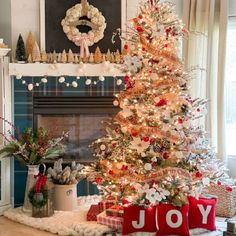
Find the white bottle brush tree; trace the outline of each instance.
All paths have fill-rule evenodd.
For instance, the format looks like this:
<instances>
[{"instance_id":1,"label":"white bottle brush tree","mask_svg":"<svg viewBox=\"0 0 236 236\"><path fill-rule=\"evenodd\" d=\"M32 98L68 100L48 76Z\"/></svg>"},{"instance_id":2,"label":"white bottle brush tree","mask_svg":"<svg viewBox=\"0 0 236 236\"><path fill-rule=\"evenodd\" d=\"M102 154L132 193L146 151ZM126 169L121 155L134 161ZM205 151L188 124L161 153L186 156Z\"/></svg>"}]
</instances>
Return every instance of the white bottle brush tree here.
<instances>
[{"instance_id":1,"label":"white bottle brush tree","mask_svg":"<svg viewBox=\"0 0 236 236\"><path fill-rule=\"evenodd\" d=\"M106 130L107 134L93 143L93 148L99 161L90 168L89 179L95 182L105 195L113 195L121 202L125 203L129 202L134 204L145 205L157 204L161 202L167 202L177 206L185 204L189 195L197 197L201 194L203 188L211 182L216 182L218 178L224 175L224 167L216 158L214 153L205 138L203 128L194 124L196 120L202 117L206 100L191 98L188 93L187 84L190 76L184 72L182 62L177 55L177 49L180 41L187 33L181 22L174 13L174 6L169 3L164 3L157 0L150 1L140 5L140 14L132 20L132 25L122 38L127 42L126 48L130 48L130 55L124 56L124 63L128 69L124 79L126 89L117 95L114 104L121 106L121 110L115 117L112 122L107 125Z\"/></svg>"}]
</instances>

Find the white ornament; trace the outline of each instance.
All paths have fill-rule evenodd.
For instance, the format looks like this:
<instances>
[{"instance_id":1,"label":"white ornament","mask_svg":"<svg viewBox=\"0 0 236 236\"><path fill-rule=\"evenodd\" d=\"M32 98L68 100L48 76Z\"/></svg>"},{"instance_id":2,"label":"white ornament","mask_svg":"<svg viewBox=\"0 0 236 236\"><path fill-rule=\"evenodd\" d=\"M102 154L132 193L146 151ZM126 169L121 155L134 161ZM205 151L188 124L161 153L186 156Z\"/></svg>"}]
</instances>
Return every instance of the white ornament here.
<instances>
[{"instance_id":1,"label":"white ornament","mask_svg":"<svg viewBox=\"0 0 236 236\"><path fill-rule=\"evenodd\" d=\"M144 152L142 152L141 155L141 157L146 157L146 153Z\"/></svg>"},{"instance_id":2,"label":"white ornament","mask_svg":"<svg viewBox=\"0 0 236 236\"><path fill-rule=\"evenodd\" d=\"M85 82L86 85L90 85L92 81L90 80L92 79L87 79Z\"/></svg>"},{"instance_id":3,"label":"white ornament","mask_svg":"<svg viewBox=\"0 0 236 236\"><path fill-rule=\"evenodd\" d=\"M106 147L103 143L100 147L100 150L104 151L106 148Z\"/></svg>"},{"instance_id":4,"label":"white ornament","mask_svg":"<svg viewBox=\"0 0 236 236\"><path fill-rule=\"evenodd\" d=\"M46 78L42 78L41 81L43 83L47 83L47 79Z\"/></svg>"},{"instance_id":5,"label":"white ornament","mask_svg":"<svg viewBox=\"0 0 236 236\"><path fill-rule=\"evenodd\" d=\"M22 84L25 84L27 82L24 80L22 80Z\"/></svg>"},{"instance_id":6,"label":"white ornament","mask_svg":"<svg viewBox=\"0 0 236 236\"><path fill-rule=\"evenodd\" d=\"M144 166L144 169L148 171L150 171L152 169L152 165L150 163L146 163Z\"/></svg>"},{"instance_id":7,"label":"white ornament","mask_svg":"<svg viewBox=\"0 0 236 236\"><path fill-rule=\"evenodd\" d=\"M77 76L76 79L79 80L80 80L80 76Z\"/></svg>"},{"instance_id":8,"label":"white ornament","mask_svg":"<svg viewBox=\"0 0 236 236\"><path fill-rule=\"evenodd\" d=\"M122 84L123 81L120 79L118 79L116 83L118 86Z\"/></svg>"},{"instance_id":9,"label":"white ornament","mask_svg":"<svg viewBox=\"0 0 236 236\"><path fill-rule=\"evenodd\" d=\"M39 85L39 83L34 84L38 87Z\"/></svg>"},{"instance_id":10,"label":"white ornament","mask_svg":"<svg viewBox=\"0 0 236 236\"><path fill-rule=\"evenodd\" d=\"M97 83L96 81L93 82L95 86Z\"/></svg>"},{"instance_id":11,"label":"white ornament","mask_svg":"<svg viewBox=\"0 0 236 236\"><path fill-rule=\"evenodd\" d=\"M71 85L68 83L65 85L68 87Z\"/></svg>"},{"instance_id":12,"label":"white ornament","mask_svg":"<svg viewBox=\"0 0 236 236\"><path fill-rule=\"evenodd\" d=\"M202 180L203 185L205 186L210 184L210 179L208 177L204 177Z\"/></svg>"},{"instance_id":13,"label":"white ornament","mask_svg":"<svg viewBox=\"0 0 236 236\"><path fill-rule=\"evenodd\" d=\"M78 83L75 81L73 81L72 84L72 86L76 88L77 86L78 88Z\"/></svg>"},{"instance_id":14,"label":"white ornament","mask_svg":"<svg viewBox=\"0 0 236 236\"><path fill-rule=\"evenodd\" d=\"M28 84L28 90L31 91L32 91L34 86L32 85L34 84Z\"/></svg>"},{"instance_id":15,"label":"white ornament","mask_svg":"<svg viewBox=\"0 0 236 236\"><path fill-rule=\"evenodd\" d=\"M106 80L105 79L105 77L103 76L99 76L99 80L102 81Z\"/></svg>"},{"instance_id":16,"label":"white ornament","mask_svg":"<svg viewBox=\"0 0 236 236\"><path fill-rule=\"evenodd\" d=\"M65 77L61 76L59 79L59 83L64 83L65 81Z\"/></svg>"},{"instance_id":17,"label":"white ornament","mask_svg":"<svg viewBox=\"0 0 236 236\"><path fill-rule=\"evenodd\" d=\"M116 99L114 102L113 100L113 105L116 106L120 105L119 104L119 103Z\"/></svg>"},{"instance_id":18,"label":"white ornament","mask_svg":"<svg viewBox=\"0 0 236 236\"><path fill-rule=\"evenodd\" d=\"M16 77L17 81L18 80L22 78L22 75L17 74Z\"/></svg>"}]
</instances>

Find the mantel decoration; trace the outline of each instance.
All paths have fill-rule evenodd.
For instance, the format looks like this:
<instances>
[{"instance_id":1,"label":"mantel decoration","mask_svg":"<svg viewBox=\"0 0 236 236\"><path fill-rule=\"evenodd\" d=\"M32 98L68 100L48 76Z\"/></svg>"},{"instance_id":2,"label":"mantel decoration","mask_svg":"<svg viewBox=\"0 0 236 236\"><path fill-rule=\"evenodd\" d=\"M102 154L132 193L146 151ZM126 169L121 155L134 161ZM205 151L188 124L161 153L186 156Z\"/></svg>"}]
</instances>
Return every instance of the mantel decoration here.
<instances>
[{"instance_id":1,"label":"mantel decoration","mask_svg":"<svg viewBox=\"0 0 236 236\"><path fill-rule=\"evenodd\" d=\"M96 43L104 37L104 32L106 25L105 18L99 10L93 6L88 4L87 0L81 0L81 3L76 5L66 11L66 17L62 20L61 24L63 28L63 30L67 36L69 40L73 41L77 46L80 46L80 54L81 58L89 56L89 47ZM77 27L82 25L88 26L92 29L87 33L81 33ZM85 20L83 17L89 18Z\"/></svg>"},{"instance_id":2,"label":"mantel decoration","mask_svg":"<svg viewBox=\"0 0 236 236\"><path fill-rule=\"evenodd\" d=\"M95 85L102 83L106 80L106 77L102 74L96 78L92 78L85 75L85 71L87 66L88 65L82 62L78 64L78 68L77 73L78 74L72 82L67 82L67 75L62 74L60 71L61 64L57 63L51 64L48 65L48 71L56 71L58 75L58 83L63 84L67 87L77 88L79 85L81 77L81 75L86 77L85 84L86 86ZM14 72L15 77L17 80L21 80L21 83L25 85L28 89L30 91L31 91L36 87L38 87L43 84L47 84L48 82L47 75L46 75L40 79L40 81L32 83L33 82L27 83L27 82L23 76L16 70ZM101 65L104 74L107 72L109 72L116 82L117 85L120 86L123 84L123 80L119 77L118 77L114 71L115 65L114 65L107 61L104 61Z\"/></svg>"},{"instance_id":3,"label":"mantel decoration","mask_svg":"<svg viewBox=\"0 0 236 236\"><path fill-rule=\"evenodd\" d=\"M0 151L0 157L9 157L13 156L21 162L28 167L28 173L26 185L25 196L23 210L31 212L31 205L28 198L28 194L30 189L34 186L35 182L34 176L38 174L38 165L42 163L46 159L58 157L60 154L64 152L64 146L61 142L67 135L67 133L58 138L52 138L50 134L46 129L40 128L35 132L33 132L32 128L28 128L22 133L11 123L0 116L0 120L7 123L14 129L16 135L15 137L11 131L9 131L9 137L1 132L0 135L6 140L6 144Z\"/></svg>"},{"instance_id":4,"label":"mantel decoration","mask_svg":"<svg viewBox=\"0 0 236 236\"><path fill-rule=\"evenodd\" d=\"M75 210L77 206L77 191L76 187L78 183L81 179L85 178L85 175L83 171L84 166L80 164L76 164L74 160L71 164L71 167L67 166L63 169L63 159L59 159L58 161L55 161L54 166L53 168L49 168L47 172L47 176L51 179L54 184L54 190L55 188L54 197L54 202L55 210L59 210L66 211Z\"/></svg>"}]
</instances>

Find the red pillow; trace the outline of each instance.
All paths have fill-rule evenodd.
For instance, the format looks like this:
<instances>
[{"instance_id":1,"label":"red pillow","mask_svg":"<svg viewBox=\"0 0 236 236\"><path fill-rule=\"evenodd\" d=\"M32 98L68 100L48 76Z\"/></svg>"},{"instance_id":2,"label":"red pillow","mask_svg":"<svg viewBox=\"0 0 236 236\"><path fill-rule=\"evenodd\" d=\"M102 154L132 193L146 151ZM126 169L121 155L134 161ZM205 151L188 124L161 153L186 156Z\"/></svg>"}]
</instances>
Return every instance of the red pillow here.
<instances>
[{"instance_id":1,"label":"red pillow","mask_svg":"<svg viewBox=\"0 0 236 236\"><path fill-rule=\"evenodd\" d=\"M188 219L188 215L189 205L184 205L181 207L176 207L170 204L161 204L157 206L157 217L158 225L159 229L156 236L173 235L189 236Z\"/></svg>"},{"instance_id":2,"label":"red pillow","mask_svg":"<svg viewBox=\"0 0 236 236\"><path fill-rule=\"evenodd\" d=\"M124 218L123 231L123 235L126 235L130 233L139 232L155 232L157 231L156 226L155 216L156 210L156 206L151 207L147 208L136 206L130 206L124 208Z\"/></svg>"},{"instance_id":3,"label":"red pillow","mask_svg":"<svg viewBox=\"0 0 236 236\"><path fill-rule=\"evenodd\" d=\"M199 198L198 200L193 197L188 197L189 203L189 227L190 229L197 228L202 228L207 229L212 231L216 230L215 219L215 215L216 199L214 198L209 199L203 198Z\"/></svg>"}]
</instances>

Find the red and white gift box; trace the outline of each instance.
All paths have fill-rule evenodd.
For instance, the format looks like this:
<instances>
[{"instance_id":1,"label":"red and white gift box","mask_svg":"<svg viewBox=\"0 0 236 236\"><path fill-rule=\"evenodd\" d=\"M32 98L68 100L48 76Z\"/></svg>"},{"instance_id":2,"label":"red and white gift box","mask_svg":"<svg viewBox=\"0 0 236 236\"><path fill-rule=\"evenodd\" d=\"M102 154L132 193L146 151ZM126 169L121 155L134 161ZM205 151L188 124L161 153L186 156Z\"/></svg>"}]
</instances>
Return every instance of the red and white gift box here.
<instances>
[{"instance_id":1,"label":"red and white gift box","mask_svg":"<svg viewBox=\"0 0 236 236\"><path fill-rule=\"evenodd\" d=\"M100 212L99 207L98 205L91 205L91 206L87 214L87 221L97 221L97 216Z\"/></svg>"},{"instance_id":2,"label":"red and white gift box","mask_svg":"<svg viewBox=\"0 0 236 236\"><path fill-rule=\"evenodd\" d=\"M108 216L123 217L124 213L124 207L119 205L115 205L107 209L106 210L106 215Z\"/></svg>"},{"instance_id":3,"label":"red and white gift box","mask_svg":"<svg viewBox=\"0 0 236 236\"><path fill-rule=\"evenodd\" d=\"M98 215L97 216L97 222L101 224L106 225L111 228L115 229L119 232L123 231L122 230L123 224L124 219L121 217L119 217L107 216L105 212L103 212Z\"/></svg>"},{"instance_id":4,"label":"red and white gift box","mask_svg":"<svg viewBox=\"0 0 236 236\"><path fill-rule=\"evenodd\" d=\"M110 198L106 199L98 203L100 212L102 212L116 204L116 202L114 198Z\"/></svg>"}]
</instances>

